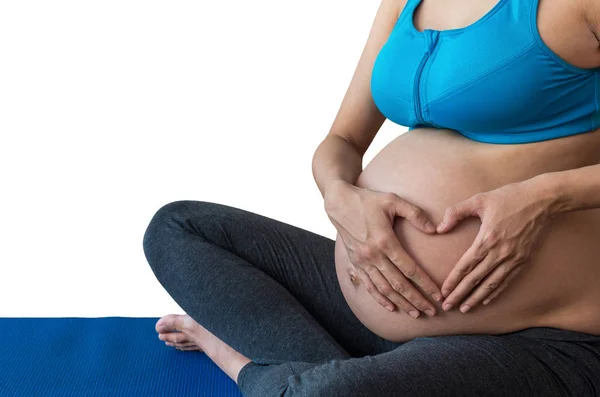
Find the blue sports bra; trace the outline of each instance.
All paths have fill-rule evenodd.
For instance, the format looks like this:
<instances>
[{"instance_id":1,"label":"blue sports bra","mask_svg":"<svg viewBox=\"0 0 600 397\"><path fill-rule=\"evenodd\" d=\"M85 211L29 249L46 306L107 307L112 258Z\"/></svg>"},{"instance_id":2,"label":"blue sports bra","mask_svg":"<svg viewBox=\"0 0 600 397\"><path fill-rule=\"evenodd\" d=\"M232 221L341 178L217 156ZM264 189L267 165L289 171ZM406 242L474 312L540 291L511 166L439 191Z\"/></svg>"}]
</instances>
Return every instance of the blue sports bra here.
<instances>
[{"instance_id":1,"label":"blue sports bra","mask_svg":"<svg viewBox=\"0 0 600 397\"><path fill-rule=\"evenodd\" d=\"M412 130L417 127L431 127L452 129L473 140L489 143L514 144L541 141L587 132L600 127L600 68L582 69L564 61L541 40L537 27L538 0L501 0L486 14L476 22L463 28L438 31L430 29L420 32L414 27L413 14L421 0L408 0L387 40L379 52L373 66L371 78L371 93L376 106L385 117Z\"/></svg>"}]
</instances>

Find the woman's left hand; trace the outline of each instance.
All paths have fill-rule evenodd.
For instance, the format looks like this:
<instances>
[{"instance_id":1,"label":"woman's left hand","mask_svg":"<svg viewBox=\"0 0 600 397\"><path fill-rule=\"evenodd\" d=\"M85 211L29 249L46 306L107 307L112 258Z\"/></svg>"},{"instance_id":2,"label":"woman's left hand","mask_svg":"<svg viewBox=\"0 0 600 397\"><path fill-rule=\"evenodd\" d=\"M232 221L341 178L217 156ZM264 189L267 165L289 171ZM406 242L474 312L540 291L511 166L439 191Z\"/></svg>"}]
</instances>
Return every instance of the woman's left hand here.
<instances>
[{"instance_id":1,"label":"woman's left hand","mask_svg":"<svg viewBox=\"0 0 600 397\"><path fill-rule=\"evenodd\" d=\"M461 219L471 216L478 216L481 220L480 229L471 247L464 253L445 280L441 289L445 299L442 308L447 311L453 307L475 288L460 308L460 312L466 312L483 300L484 306L495 298L522 269L523 265L529 260L536 240L550 218L550 207L527 180L506 185L491 191L479 193L446 209L442 221L437 228L438 233L443 233L452 229Z\"/></svg>"}]
</instances>

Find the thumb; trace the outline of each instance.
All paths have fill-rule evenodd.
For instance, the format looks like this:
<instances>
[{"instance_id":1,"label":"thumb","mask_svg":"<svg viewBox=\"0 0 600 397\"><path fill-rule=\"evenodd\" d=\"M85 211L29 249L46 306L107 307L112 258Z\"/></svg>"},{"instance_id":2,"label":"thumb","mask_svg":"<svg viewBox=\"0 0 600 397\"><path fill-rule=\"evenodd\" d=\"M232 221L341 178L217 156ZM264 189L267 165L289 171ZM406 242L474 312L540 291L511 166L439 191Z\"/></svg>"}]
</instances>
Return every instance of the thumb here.
<instances>
[{"instance_id":1,"label":"thumb","mask_svg":"<svg viewBox=\"0 0 600 397\"><path fill-rule=\"evenodd\" d=\"M442 220L437 227L437 232L440 233L446 232L452 229L461 220L470 216L478 216L478 206L474 196L470 198L447 207Z\"/></svg>"},{"instance_id":2,"label":"thumb","mask_svg":"<svg viewBox=\"0 0 600 397\"><path fill-rule=\"evenodd\" d=\"M393 210L397 214L408 220L411 224L424 233L433 234L435 233L436 229L435 225L429 220L425 212L422 208L416 206L398 197L394 202Z\"/></svg>"}]
</instances>

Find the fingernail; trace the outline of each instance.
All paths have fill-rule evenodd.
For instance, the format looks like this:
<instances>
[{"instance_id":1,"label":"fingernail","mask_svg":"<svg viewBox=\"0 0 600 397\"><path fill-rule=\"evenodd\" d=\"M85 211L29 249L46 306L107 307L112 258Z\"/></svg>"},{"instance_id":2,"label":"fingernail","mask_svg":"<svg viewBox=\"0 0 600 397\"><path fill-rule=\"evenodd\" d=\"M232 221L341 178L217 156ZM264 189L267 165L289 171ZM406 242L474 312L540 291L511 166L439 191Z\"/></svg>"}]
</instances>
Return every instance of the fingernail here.
<instances>
[{"instance_id":1,"label":"fingernail","mask_svg":"<svg viewBox=\"0 0 600 397\"><path fill-rule=\"evenodd\" d=\"M444 289L443 291L442 289L442 294L444 297L444 298L448 296L450 292L448 289Z\"/></svg>"},{"instance_id":2,"label":"fingernail","mask_svg":"<svg viewBox=\"0 0 600 397\"><path fill-rule=\"evenodd\" d=\"M486 305L490 302L490 299L487 299L483 301L483 304Z\"/></svg>"},{"instance_id":3,"label":"fingernail","mask_svg":"<svg viewBox=\"0 0 600 397\"><path fill-rule=\"evenodd\" d=\"M419 317L419 312L414 310L410 310L409 312L410 316L411 316L416 319Z\"/></svg>"},{"instance_id":4,"label":"fingernail","mask_svg":"<svg viewBox=\"0 0 600 397\"><path fill-rule=\"evenodd\" d=\"M439 302L443 299L442 298L439 293L436 292L431 295L437 302Z\"/></svg>"},{"instance_id":5,"label":"fingernail","mask_svg":"<svg viewBox=\"0 0 600 397\"><path fill-rule=\"evenodd\" d=\"M392 306L386 306L386 309L391 312L395 311L394 310L394 307Z\"/></svg>"},{"instance_id":6,"label":"fingernail","mask_svg":"<svg viewBox=\"0 0 600 397\"><path fill-rule=\"evenodd\" d=\"M425 312L428 316L433 317L435 315L434 311L430 309L426 309Z\"/></svg>"},{"instance_id":7,"label":"fingernail","mask_svg":"<svg viewBox=\"0 0 600 397\"><path fill-rule=\"evenodd\" d=\"M463 313L465 313L470 310L471 306L467 304L463 304L460 308L460 311Z\"/></svg>"},{"instance_id":8,"label":"fingernail","mask_svg":"<svg viewBox=\"0 0 600 397\"><path fill-rule=\"evenodd\" d=\"M450 303L444 303L442 307L445 311L450 310L452 308L452 304Z\"/></svg>"},{"instance_id":9,"label":"fingernail","mask_svg":"<svg viewBox=\"0 0 600 397\"><path fill-rule=\"evenodd\" d=\"M428 220L425 226L426 228L429 232L434 232L436 231L436 227L429 221Z\"/></svg>"},{"instance_id":10,"label":"fingernail","mask_svg":"<svg viewBox=\"0 0 600 397\"><path fill-rule=\"evenodd\" d=\"M439 232L441 232L445 226L445 224L446 223L442 222L438 225L437 230Z\"/></svg>"}]
</instances>

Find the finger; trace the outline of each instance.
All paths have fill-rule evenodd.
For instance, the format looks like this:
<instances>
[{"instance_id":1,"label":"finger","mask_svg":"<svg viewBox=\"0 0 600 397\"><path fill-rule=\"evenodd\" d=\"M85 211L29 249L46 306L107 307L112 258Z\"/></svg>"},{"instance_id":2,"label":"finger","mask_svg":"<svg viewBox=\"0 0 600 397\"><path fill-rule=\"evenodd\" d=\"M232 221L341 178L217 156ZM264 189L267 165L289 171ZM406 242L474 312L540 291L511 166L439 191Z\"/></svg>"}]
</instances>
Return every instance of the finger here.
<instances>
[{"instance_id":1,"label":"finger","mask_svg":"<svg viewBox=\"0 0 600 397\"><path fill-rule=\"evenodd\" d=\"M483 302L484 306L485 305L489 304L492 300L496 298L497 295L505 289L516 276L516 275L520 273L522 269L522 265L517 265L508 275L501 284L501 285L496 288Z\"/></svg>"},{"instance_id":2,"label":"finger","mask_svg":"<svg viewBox=\"0 0 600 397\"><path fill-rule=\"evenodd\" d=\"M377 267L373 266L367 268L366 272L367 272L379 294L394 302L398 308L408 314L415 319L419 317L420 315L419 311L407 300L402 296L392 289L391 285Z\"/></svg>"},{"instance_id":3,"label":"finger","mask_svg":"<svg viewBox=\"0 0 600 397\"><path fill-rule=\"evenodd\" d=\"M386 258L384 260L389 264L378 269L388 282L390 286L390 290L382 291L380 288L380 292L387 296L391 300L395 301L396 296L399 296L410 303L414 307L430 316L434 316L436 312L436 309L415 286L411 281L407 279L394 263L393 263Z\"/></svg>"},{"instance_id":4,"label":"finger","mask_svg":"<svg viewBox=\"0 0 600 397\"><path fill-rule=\"evenodd\" d=\"M380 250L386 255L389 260L405 277L438 302L442 300L441 291L429 276L424 272L422 268L415 263L406 252L402 246L396 235L392 232L384 242L380 244ZM417 307L429 308L435 312L435 307L419 292L415 289L416 295L409 296L409 301ZM396 275L392 274L386 274L386 277L393 277Z\"/></svg>"},{"instance_id":5,"label":"finger","mask_svg":"<svg viewBox=\"0 0 600 397\"><path fill-rule=\"evenodd\" d=\"M450 230L461 220L470 216L479 216L482 205L482 194L477 194L467 199L449 206L444 213L442 221L437 225L437 232L440 233L446 232Z\"/></svg>"},{"instance_id":6,"label":"finger","mask_svg":"<svg viewBox=\"0 0 600 397\"><path fill-rule=\"evenodd\" d=\"M371 277L362 267L356 266L357 273L360 277L361 281L365 284L365 288L379 304L386 308L390 312L394 311L395 307L393 302L379 292L377 288L371 279Z\"/></svg>"},{"instance_id":7,"label":"finger","mask_svg":"<svg viewBox=\"0 0 600 397\"><path fill-rule=\"evenodd\" d=\"M507 276L516 265L511 261L505 261L497 266L489 274L477 287L473 292L463 303L460 308L460 311L464 313L466 312L478 304L498 288L506 278Z\"/></svg>"},{"instance_id":8,"label":"finger","mask_svg":"<svg viewBox=\"0 0 600 397\"><path fill-rule=\"evenodd\" d=\"M481 237L478 235L473 243L461 257L457 262L442 284L441 291L442 294L446 299L463 278L472 271L474 267L486 257L488 252L484 248L481 243Z\"/></svg>"},{"instance_id":9,"label":"finger","mask_svg":"<svg viewBox=\"0 0 600 397\"><path fill-rule=\"evenodd\" d=\"M392 193L393 197L394 197L391 204L391 218L392 218L398 215L406 219L419 230L425 233L431 234L435 234L436 228L434 224L428 218L424 210L421 208L412 204Z\"/></svg>"},{"instance_id":10,"label":"finger","mask_svg":"<svg viewBox=\"0 0 600 397\"><path fill-rule=\"evenodd\" d=\"M489 253L482 261L478 263L476 267L462 279L452 292L445 300L443 306L444 310L448 310L450 309L460 302L474 289L479 287L482 280L489 274L496 270L498 265L504 260L491 253Z\"/></svg>"}]
</instances>

